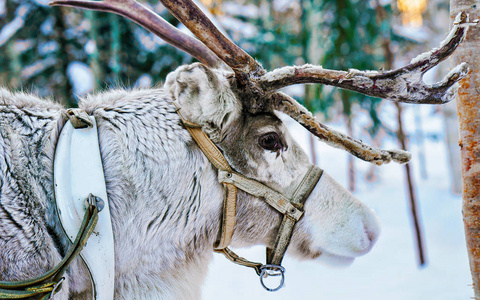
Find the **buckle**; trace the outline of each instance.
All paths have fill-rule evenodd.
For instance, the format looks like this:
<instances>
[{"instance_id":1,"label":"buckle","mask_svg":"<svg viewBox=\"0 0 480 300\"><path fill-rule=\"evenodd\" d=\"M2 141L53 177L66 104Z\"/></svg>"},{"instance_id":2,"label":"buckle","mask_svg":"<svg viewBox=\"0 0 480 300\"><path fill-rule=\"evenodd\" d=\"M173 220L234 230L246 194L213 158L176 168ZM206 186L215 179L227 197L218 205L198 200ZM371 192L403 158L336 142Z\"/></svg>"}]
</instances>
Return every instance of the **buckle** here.
<instances>
[{"instance_id":1,"label":"buckle","mask_svg":"<svg viewBox=\"0 0 480 300\"><path fill-rule=\"evenodd\" d=\"M277 291L281 288L283 287L285 279L285 268L279 265L271 264L268 264L260 266L260 274L259 274L261 285L268 291L273 292ZM270 277L275 277L277 276L281 276L281 278L280 282L277 287L273 288L268 288L264 282L264 279Z\"/></svg>"},{"instance_id":2,"label":"buckle","mask_svg":"<svg viewBox=\"0 0 480 300\"><path fill-rule=\"evenodd\" d=\"M90 193L86 201L87 203L87 207L97 207L98 211L98 212L102 211L105 206L105 204L104 200Z\"/></svg>"}]
</instances>

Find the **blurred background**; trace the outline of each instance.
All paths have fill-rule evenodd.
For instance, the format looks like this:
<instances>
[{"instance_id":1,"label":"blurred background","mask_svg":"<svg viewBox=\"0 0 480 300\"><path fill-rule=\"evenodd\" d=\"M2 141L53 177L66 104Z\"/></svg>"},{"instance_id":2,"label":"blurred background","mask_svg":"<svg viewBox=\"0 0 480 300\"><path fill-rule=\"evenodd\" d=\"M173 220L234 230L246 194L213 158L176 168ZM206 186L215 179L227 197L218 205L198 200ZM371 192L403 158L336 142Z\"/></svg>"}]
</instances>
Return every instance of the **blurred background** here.
<instances>
[{"instance_id":1,"label":"blurred background","mask_svg":"<svg viewBox=\"0 0 480 300\"><path fill-rule=\"evenodd\" d=\"M318 142L292 120L286 119L292 133L314 162L324 169L376 212L384 230L377 245L369 254L356 260L351 267L335 269L313 262L300 262L286 258L287 278L286 287L274 294L262 290L254 272L232 264L216 254L203 291L203 299L467 299L473 296L461 215L461 179L455 103L439 106L402 105L330 87L315 85L289 87L286 92L298 99L323 122L354 137L377 147L407 149L413 153L412 162L405 166L393 165L376 167ZM405 65L414 57L438 45L448 34L450 21L448 0L441 0L203 0L197 2L226 34L269 69L287 65L310 63L333 69L387 70ZM0 0L0 85L15 90L23 90L53 99L73 108L82 95L111 88L123 88L160 86L166 75L179 66L194 61L186 54L177 50L137 25L117 15L66 8L50 8L47 0ZM430 83L441 80L451 67L448 60L426 74L425 82ZM156 1L149 0L146 5L182 30L187 31ZM240 250L240 254L252 259L263 260L264 248Z\"/></svg>"}]
</instances>

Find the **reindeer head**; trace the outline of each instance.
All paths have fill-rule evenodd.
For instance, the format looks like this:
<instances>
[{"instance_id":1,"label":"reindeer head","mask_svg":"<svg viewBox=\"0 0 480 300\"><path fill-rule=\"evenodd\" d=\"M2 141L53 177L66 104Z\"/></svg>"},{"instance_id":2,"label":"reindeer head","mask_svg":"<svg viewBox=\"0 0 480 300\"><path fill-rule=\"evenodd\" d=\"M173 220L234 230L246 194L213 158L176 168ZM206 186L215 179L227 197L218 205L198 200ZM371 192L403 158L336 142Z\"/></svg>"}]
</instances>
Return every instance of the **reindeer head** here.
<instances>
[{"instance_id":1,"label":"reindeer head","mask_svg":"<svg viewBox=\"0 0 480 300\"><path fill-rule=\"evenodd\" d=\"M233 170L286 195L291 195L311 166L307 156L295 142L275 111L265 111L253 114L240 100L244 95L229 82L230 73L211 69L199 63L183 66L168 75L164 88L168 91L185 119L201 126L222 151ZM305 203L305 215L296 226L289 251L301 258L336 258L335 262L346 262L369 251L378 237L379 227L375 217L370 210L328 175L324 173ZM233 246L247 246L261 243L273 248L283 215L273 209L264 201L247 193L240 193L238 201L237 213L238 219L232 241Z\"/></svg>"},{"instance_id":2,"label":"reindeer head","mask_svg":"<svg viewBox=\"0 0 480 300\"><path fill-rule=\"evenodd\" d=\"M65 5L114 12L131 19L203 62L181 67L167 77L165 88L169 93L185 119L199 125L222 151L231 169L284 195L292 195L311 168L306 155L293 140L277 114L281 112L290 116L313 134L330 145L345 150L362 159L379 165L393 160L400 163L408 162L410 155L402 150L382 150L373 148L319 123L312 114L291 97L276 90L289 85L303 83L315 83L331 85L369 95L401 102L418 103L443 103L452 100L455 88L451 87L467 74L468 69L465 64L459 65L442 81L433 85L425 85L422 80L423 74L451 54L462 40L466 32L466 18L459 18L447 40L443 42L441 47L418 57L405 67L385 72L352 70L346 71L325 70L320 66L307 65L282 68L269 72L245 52L222 34L191 0L160 0L168 10L188 28L199 40L191 37L179 31L153 12L133 0L108 0L102 1L56 0L51 5ZM291 239L290 252L302 258L328 257L348 261L369 251L378 236L379 228L376 219L369 209L325 173L313 188L304 205L305 214L297 223ZM239 217L232 243L239 246L262 243L272 247L275 242L275 232L283 226L282 215L274 210L259 197L241 191L236 213Z\"/></svg>"}]
</instances>

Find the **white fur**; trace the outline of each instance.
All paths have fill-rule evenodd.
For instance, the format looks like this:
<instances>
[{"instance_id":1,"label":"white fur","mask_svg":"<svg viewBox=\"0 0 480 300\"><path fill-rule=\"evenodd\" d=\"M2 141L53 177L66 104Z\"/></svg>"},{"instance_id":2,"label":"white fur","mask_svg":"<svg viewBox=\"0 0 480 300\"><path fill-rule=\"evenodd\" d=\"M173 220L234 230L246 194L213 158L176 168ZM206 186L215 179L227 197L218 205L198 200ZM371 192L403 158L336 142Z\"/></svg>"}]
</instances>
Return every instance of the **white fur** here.
<instances>
[{"instance_id":1,"label":"white fur","mask_svg":"<svg viewBox=\"0 0 480 300\"><path fill-rule=\"evenodd\" d=\"M306 228L304 229L312 235L312 247L318 249L324 254L328 254L348 258L353 258L367 253L371 248L378 237L380 229L376 217L366 206L353 196L350 192L343 188L332 178L328 174L324 173L321 179L312 193L312 197L321 201L307 201L305 208L307 212L303 224Z\"/></svg>"},{"instance_id":2,"label":"white fur","mask_svg":"<svg viewBox=\"0 0 480 300\"><path fill-rule=\"evenodd\" d=\"M280 191L302 178L309 165L307 157L289 135L285 127L274 114L263 116L243 115L242 105L230 88L223 74L196 64L180 68L167 78L165 89L115 91L89 96L80 102L80 107L97 118L100 144L111 210L116 252L115 256L116 268L115 299L197 299L212 255L212 246L218 234L224 190L217 180L216 172L182 125L171 100L176 101L185 117L201 125L215 140L234 169ZM62 120L63 109L50 102L19 94L14 95L0 89L0 135L0 160L2 187L0 201L0 251L0 270L16 268L14 275L0 275L0 281L32 276L31 264L37 263L36 274L46 270L60 260L59 251L68 247L61 235L52 210L53 197L50 190L54 146ZM365 253L371 248L379 233L377 221L371 212L325 173L306 202L304 216L295 228L288 253L304 259L329 256L347 260ZM271 245L282 217L261 200L240 191L238 196L237 223L232 242L232 246ZM68 274L66 284L57 298L65 300L69 292L71 297L80 298L88 294L89 285L85 271L80 265L74 264ZM271 131L278 132L287 147L276 152L264 150L257 143L258 136ZM7 187L21 184L37 197L24 197L21 190ZM4 211L14 216L19 215L23 223L17 228ZM33 130L43 142L37 145L28 134ZM12 159L26 158L25 162L12 169ZM54 232L61 238L60 246L55 244L50 236ZM26 259L19 255L29 249L30 257ZM27 183L19 182L19 174L28 178ZM31 250L31 241L42 247ZM197 99L190 98L193 93L199 95Z\"/></svg>"}]
</instances>

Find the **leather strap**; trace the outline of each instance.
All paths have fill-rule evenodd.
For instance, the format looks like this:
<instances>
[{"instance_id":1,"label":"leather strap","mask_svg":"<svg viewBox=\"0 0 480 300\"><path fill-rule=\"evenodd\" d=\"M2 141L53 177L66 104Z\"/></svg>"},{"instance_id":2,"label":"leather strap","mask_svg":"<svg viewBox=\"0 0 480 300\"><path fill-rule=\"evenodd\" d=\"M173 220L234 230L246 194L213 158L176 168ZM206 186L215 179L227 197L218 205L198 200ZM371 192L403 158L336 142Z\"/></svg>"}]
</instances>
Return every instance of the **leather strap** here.
<instances>
[{"instance_id":1,"label":"leather strap","mask_svg":"<svg viewBox=\"0 0 480 300\"><path fill-rule=\"evenodd\" d=\"M214 249L217 250L226 248L230 244L234 231L236 223L236 209L237 189L233 184L223 183L226 190L226 195L223 204L223 212L219 236L214 244ZM177 112L181 118L183 123L196 143L208 159L219 171L232 172L232 169L219 149L202 130L200 126L188 121L183 117L177 108Z\"/></svg>"},{"instance_id":2,"label":"leather strap","mask_svg":"<svg viewBox=\"0 0 480 300\"><path fill-rule=\"evenodd\" d=\"M262 199L275 209L281 213L296 221L297 221L303 216L303 212L293 205L289 199L276 191L254 180L247 178L244 176L235 172L228 172L220 170L218 180L222 183L229 183L246 192Z\"/></svg>"},{"instance_id":3,"label":"leather strap","mask_svg":"<svg viewBox=\"0 0 480 300\"><path fill-rule=\"evenodd\" d=\"M73 127L77 129L85 128L94 126L94 125L89 116L84 110L76 108L71 108L66 110L66 115L72 124Z\"/></svg>"},{"instance_id":4,"label":"leather strap","mask_svg":"<svg viewBox=\"0 0 480 300\"><path fill-rule=\"evenodd\" d=\"M237 264L255 269L255 270L258 276L259 274L260 276L261 268L263 265L262 263L254 262L248 260L244 258L239 256L231 250L229 248L226 248L222 249L216 249L214 250L215 252L224 254L225 257L231 261Z\"/></svg>"},{"instance_id":5,"label":"leather strap","mask_svg":"<svg viewBox=\"0 0 480 300\"><path fill-rule=\"evenodd\" d=\"M230 184L224 184L227 194L224 200L223 205L223 210L221 228L220 235L214 245L214 249L226 249L230 243L233 235L236 223L236 209L237 189L234 185Z\"/></svg>"},{"instance_id":6,"label":"leather strap","mask_svg":"<svg viewBox=\"0 0 480 300\"><path fill-rule=\"evenodd\" d=\"M181 118L183 123L199 147L212 164L218 169L218 180L226 187L226 194L223 205L223 212L221 228L218 240L214 243L214 251L220 253L224 254L226 258L237 264L253 268L259 276L262 284L268 291L276 291L283 285L284 279L284 268L280 266L282 260L290 241L296 222L300 220L303 215L303 204L306 200L321 177L323 170L314 165L311 166L296 189L291 199L255 180L250 179L238 173L234 172L219 149L202 130L200 126L184 119L177 107L177 112ZM227 248L232 238L236 221L236 206L237 188L262 199L275 209L284 215L273 249L267 248L267 263L266 265L248 260L239 256ZM263 281L263 276L271 276L267 270L281 272L282 279L280 285L274 289L267 288Z\"/></svg>"},{"instance_id":7,"label":"leather strap","mask_svg":"<svg viewBox=\"0 0 480 300\"><path fill-rule=\"evenodd\" d=\"M285 215L279 228L273 249L267 248L267 264L280 265L290 242L294 227L298 220L294 220L287 215ZM291 202L294 206L296 204L303 209L304 203L311 193L323 174L323 170L316 166L312 165L293 194Z\"/></svg>"},{"instance_id":8,"label":"leather strap","mask_svg":"<svg viewBox=\"0 0 480 300\"><path fill-rule=\"evenodd\" d=\"M61 262L56 265L53 269L42 275L32 279L14 282L10 282L0 281L0 299L18 299L31 297L41 295L43 295L42 299L45 299L51 296L51 293L57 291L62 280L63 275L70 264L80 253L80 252L87 242L88 239L93 232L98 220L98 216L99 210L95 201L87 201L86 211L78 234L73 244Z\"/></svg>"}]
</instances>

